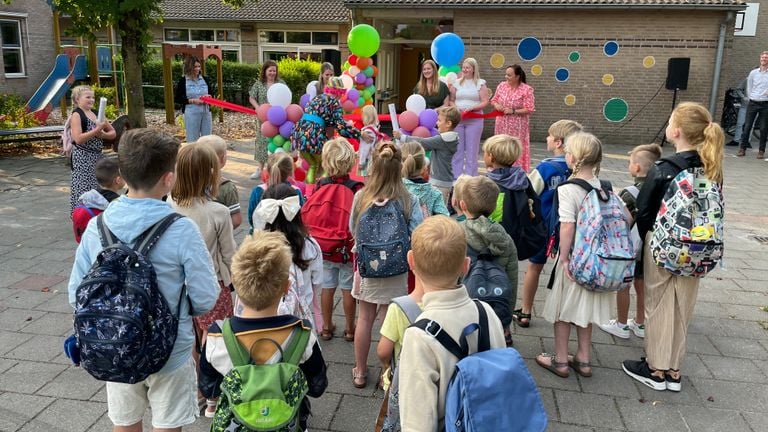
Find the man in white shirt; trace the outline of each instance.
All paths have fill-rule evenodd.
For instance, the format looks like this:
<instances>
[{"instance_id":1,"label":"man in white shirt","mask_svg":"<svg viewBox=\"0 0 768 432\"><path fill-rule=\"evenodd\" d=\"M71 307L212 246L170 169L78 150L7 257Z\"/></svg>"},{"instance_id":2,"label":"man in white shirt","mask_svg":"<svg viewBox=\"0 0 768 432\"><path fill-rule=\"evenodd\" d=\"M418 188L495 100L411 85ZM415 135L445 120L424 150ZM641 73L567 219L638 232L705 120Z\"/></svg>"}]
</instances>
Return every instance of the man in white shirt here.
<instances>
[{"instance_id":1,"label":"man in white shirt","mask_svg":"<svg viewBox=\"0 0 768 432\"><path fill-rule=\"evenodd\" d=\"M740 147L737 156L745 156L751 133L754 120L759 114L759 123L760 131L759 148L757 158L762 160L765 156L766 140L768 137L768 51L763 51L760 56L760 67L751 71L747 79L747 87L746 92L749 99L745 123L742 133Z\"/></svg>"}]
</instances>

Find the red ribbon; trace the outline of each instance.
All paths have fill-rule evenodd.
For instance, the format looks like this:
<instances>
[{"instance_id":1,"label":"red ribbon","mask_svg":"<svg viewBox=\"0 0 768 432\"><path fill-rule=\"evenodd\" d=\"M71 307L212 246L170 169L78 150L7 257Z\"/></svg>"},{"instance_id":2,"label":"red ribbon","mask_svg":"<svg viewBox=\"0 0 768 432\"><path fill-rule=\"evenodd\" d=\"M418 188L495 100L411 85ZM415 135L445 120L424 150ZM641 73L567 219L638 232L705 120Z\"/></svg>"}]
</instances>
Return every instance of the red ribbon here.
<instances>
[{"instance_id":1,"label":"red ribbon","mask_svg":"<svg viewBox=\"0 0 768 432\"><path fill-rule=\"evenodd\" d=\"M207 104L220 107L226 109L252 115L256 115L258 113L254 109L222 100L218 99L208 96L204 96L199 99L203 102Z\"/></svg>"}]
</instances>

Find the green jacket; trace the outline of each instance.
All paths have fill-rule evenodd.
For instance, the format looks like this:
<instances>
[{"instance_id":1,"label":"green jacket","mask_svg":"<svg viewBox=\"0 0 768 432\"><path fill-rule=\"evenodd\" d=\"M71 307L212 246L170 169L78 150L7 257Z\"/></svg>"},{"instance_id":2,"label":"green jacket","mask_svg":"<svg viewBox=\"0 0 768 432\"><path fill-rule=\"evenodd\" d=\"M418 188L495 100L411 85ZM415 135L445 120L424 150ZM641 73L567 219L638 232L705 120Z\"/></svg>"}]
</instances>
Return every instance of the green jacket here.
<instances>
[{"instance_id":1,"label":"green jacket","mask_svg":"<svg viewBox=\"0 0 768 432\"><path fill-rule=\"evenodd\" d=\"M483 215L475 219L468 219L459 223L465 231L468 246L476 250L481 251L488 249L491 254L497 257L497 261L505 270L509 279L512 289L513 299L516 299L518 280L518 265L517 250L512 239L500 224L493 222Z\"/></svg>"}]
</instances>

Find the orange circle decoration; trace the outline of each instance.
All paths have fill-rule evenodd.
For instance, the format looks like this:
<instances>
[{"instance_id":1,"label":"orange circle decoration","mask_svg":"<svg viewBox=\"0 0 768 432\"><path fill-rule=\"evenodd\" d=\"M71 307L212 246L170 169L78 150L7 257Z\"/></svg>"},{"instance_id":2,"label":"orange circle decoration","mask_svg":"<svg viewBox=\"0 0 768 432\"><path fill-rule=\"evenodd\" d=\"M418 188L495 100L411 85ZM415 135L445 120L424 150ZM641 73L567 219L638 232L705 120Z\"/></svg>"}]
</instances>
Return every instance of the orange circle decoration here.
<instances>
[{"instance_id":1,"label":"orange circle decoration","mask_svg":"<svg viewBox=\"0 0 768 432\"><path fill-rule=\"evenodd\" d=\"M499 53L494 53L490 58L490 66L496 69L499 69L503 67L505 63L505 57L503 54Z\"/></svg>"},{"instance_id":2,"label":"orange circle decoration","mask_svg":"<svg viewBox=\"0 0 768 432\"><path fill-rule=\"evenodd\" d=\"M576 101L576 96L572 94L569 94L564 97L564 104L567 106L571 106L575 105Z\"/></svg>"},{"instance_id":3,"label":"orange circle decoration","mask_svg":"<svg viewBox=\"0 0 768 432\"><path fill-rule=\"evenodd\" d=\"M643 67L647 69L654 67L656 63L655 58L654 56L647 56L643 58Z\"/></svg>"},{"instance_id":4,"label":"orange circle decoration","mask_svg":"<svg viewBox=\"0 0 768 432\"><path fill-rule=\"evenodd\" d=\"M537 64L536 64L531 67L531 74L535 76L539 76L543 73L543 69L541 65Z\"/></svg>"}]
</instances>

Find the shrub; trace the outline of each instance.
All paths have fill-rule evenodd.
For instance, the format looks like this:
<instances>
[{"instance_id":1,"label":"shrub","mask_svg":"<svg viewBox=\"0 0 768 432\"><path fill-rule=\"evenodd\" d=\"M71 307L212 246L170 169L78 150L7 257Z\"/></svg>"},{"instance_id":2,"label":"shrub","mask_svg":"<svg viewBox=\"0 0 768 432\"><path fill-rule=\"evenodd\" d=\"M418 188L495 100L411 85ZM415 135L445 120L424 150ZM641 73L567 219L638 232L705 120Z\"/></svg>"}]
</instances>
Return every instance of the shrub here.
<instances>
[{"instance_id":1,"label":"shrub","mask_svg":"<svg viewBox=\"0 0 768 432\"><path fill-rule=\"evenodd\" d=\"M26 104L20 96L15 94L0 94L0 128L5 129L14 129L30 127L39 125L39 123L32 113L26 113Z\"/></svg>"},{"instance_id":2,"label":"shrub","mask_svg":"<svg viewBox=\"0 0 768 432\"><path fill-rule=\"evenodd\" d=\"M279 76L291 90L293 103L298 104L301 97L306 91L307 84L312 81L318 79L321 64L317 62L292 58L284 58L278 62Z\"/></svg>"}]
</instances>

